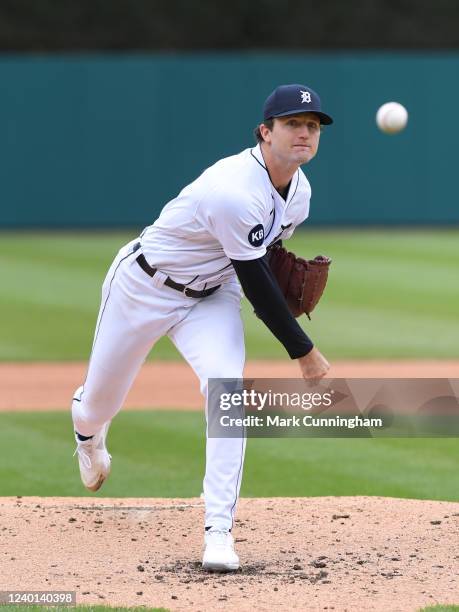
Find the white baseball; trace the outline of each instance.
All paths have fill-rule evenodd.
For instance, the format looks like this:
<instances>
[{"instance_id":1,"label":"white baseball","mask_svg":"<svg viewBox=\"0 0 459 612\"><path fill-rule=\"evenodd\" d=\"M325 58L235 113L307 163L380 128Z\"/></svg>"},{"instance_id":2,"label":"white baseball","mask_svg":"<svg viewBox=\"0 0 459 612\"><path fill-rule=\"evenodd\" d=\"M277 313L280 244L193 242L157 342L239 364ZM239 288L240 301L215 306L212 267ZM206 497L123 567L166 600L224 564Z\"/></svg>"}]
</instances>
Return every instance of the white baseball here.
<instances>
[{"instance_id":1,"label":"white baseball","mask_svg":"<svg viewBox=\"0 0 459 612\"><path fill-rule=\"evenodd\" d=\"M382 105L378 110L376 116L376 122L380 130L386 133L391 134L399 132L405 128L408 120L408 112L404 106L397 102L389 102Z\"/></svg>"}]
</instances>

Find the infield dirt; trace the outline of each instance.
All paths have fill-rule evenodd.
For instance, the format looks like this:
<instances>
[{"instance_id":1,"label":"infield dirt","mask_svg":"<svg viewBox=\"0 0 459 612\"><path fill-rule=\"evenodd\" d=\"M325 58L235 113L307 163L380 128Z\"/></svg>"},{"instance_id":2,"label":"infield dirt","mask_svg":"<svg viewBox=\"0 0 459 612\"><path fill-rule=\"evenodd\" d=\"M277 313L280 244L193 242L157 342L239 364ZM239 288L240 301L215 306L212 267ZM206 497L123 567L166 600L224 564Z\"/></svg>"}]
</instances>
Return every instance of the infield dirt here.
<instances>
[{"instance_id":1,"label":"infield dirt","mask_svg":"<svg viewBox=\"0 0 459 612\"><path fill-rule=\"evenodd\" d=\"M457 546L459 531L459 503L364 497L241 499L233 533L243 567L234 574L205 573L201 567L203 503L200 499L137 499L37 498L0 498L0 513L2 517L0 590L43 590L76 591L78 603L162 606L176 611L243 610L308 610L411 612L431 603L459 601L459 556Z\"/></svg>"},{"instance_id":2,"label":"infield dirt","mask_svg":"<svg viewBox=\"0 0 459 612\"><path fill-rule=\"evenodd\" d=\"M68 410L73 392L84 380L87 363L35 363L0 363L0 411L23 410ZM196 376L187 364L178 362L148 362L142 368L126 400L125 408L150 409L203 409L203 401ZM459 378L459 361L342 361L333 363L328 378ZM248 361L245 370L245 376L257 378L299 378L299 370L297 364L293 361Z\"/></svg>"},{"instance_id":3,"label":"infield dirt","mask_svg":"<svg viewBox=\"0 0 459 612\"><path fill-rule=\"evenodd\" d=\"M206 573L201 569L203 509L202 499L17 498L0 498L0 590L76 590L78 604L163 606L173 611L261 611L269 610L413 612L424 605L459 602L459 503L372 497L349 497L241 499L233 532L242 564L241 570L231 575ZM0 410L68 410L71 394L84 377L86 364L4 364L0 366ZM195 376L185 364L169 363L145 365L128 399L127 407L200 409L203 405ZM334 364L331 377L459 377L459 362L349 362ZM252 362L247 365L246 377L298 377L295 363Z\"/></svg>"}]
</instances>

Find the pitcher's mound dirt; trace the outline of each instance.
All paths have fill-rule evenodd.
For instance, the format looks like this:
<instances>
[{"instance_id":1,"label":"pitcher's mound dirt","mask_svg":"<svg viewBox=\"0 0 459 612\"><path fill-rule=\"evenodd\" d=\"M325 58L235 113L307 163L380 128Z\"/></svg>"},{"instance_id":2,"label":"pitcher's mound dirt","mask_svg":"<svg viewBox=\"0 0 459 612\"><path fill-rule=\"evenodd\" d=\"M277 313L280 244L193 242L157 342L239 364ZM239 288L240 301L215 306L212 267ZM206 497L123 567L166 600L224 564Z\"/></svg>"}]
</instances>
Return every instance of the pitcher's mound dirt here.
<instances>
[{"instance_id":1,"label":"pitcher's mound dirt","mask_svg":"<svg viewBox=\"0 0 459 612\"><path fill-rule=\"evenodd\" d=\"M198 499L173 499L41 498L0 498L0 590L76 590L78 603L163 606L172 610L202 611L217 610L308 610L409 612L434 603L459 603L459 503L363 497L240 499L237 522L233 531L243 568L234 574L208 574L201 569L203 502Z\"/></svg>"}]
</instances>

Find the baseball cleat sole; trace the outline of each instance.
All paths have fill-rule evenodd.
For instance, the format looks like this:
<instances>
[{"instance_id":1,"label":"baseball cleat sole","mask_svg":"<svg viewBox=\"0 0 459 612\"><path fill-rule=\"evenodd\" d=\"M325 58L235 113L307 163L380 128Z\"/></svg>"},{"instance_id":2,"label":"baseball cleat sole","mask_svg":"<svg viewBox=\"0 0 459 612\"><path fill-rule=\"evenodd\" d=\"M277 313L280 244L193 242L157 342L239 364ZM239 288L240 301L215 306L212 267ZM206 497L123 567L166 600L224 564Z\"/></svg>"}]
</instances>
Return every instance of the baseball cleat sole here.
<instances>
[{"instance_id":1,"label":"baseball cleat sole","mask_svg":"<svg viewBox=\"0 0 459 612\"><path fill-rule=\"evenodd\" d=\"M224 572L237 571L241 565L239 563L235 564L227 563L221 563L203 562L202 566L204 570L211 571L220 572Z\"/></svg>"},{"instance_id":2,"label":"baseball cleat sole","mask_svg":"<svg viewBox=\"0 0 459 612\"><path fill-rule=\"evenodd\" d=\"M90 491L94 492L98 491L101 487L102 485L108 477L109 474L104 475L106 476L101 475L95 484L87 485L86 484L86 488Z\"/></svg>"}]
</instances>

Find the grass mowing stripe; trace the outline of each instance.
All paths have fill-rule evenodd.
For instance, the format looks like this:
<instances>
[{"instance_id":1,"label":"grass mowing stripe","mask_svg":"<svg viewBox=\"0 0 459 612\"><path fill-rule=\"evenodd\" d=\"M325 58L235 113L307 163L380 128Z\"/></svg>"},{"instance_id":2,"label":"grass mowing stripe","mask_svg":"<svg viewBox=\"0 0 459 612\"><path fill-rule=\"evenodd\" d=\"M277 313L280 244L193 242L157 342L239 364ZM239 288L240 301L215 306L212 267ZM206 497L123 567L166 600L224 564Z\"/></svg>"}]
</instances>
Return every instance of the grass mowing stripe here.
<instances>
[{"instance_id":1,"label":"grass mowing stripe","mask_svg":"<svg viewBox=\"0 0 459 612\"><path fill-rule=\"evenodd\" d=\"M457 502L459 495L443 481L443 477L452 477L457 487L459 479L455 474L455 455L459 446L456 440L434 440L408 439L404 440L388 439L301 439L297 440L248 440L247 459L244 478L248 479L248 487L243 488L243 495L249 487L250 496L278 495L283 496L305 495L309 496L340 495L376 495L425 499L447 499ZM427 452L430 459L425 458Z\"/></svg>"},{"instance_id":2,"label":"grass mowing stripe","mask_svg":"<svg viewBox=\"0 0 459 612\"><path fill-rule=\"evenodd\" d=\"M104 496L127 497L151 497L198 496L202 490L202 481L204 466L204 427L203 416L191 413L173 413L166 426L162 425L163 414L156 421L153 413L122 413L110 430L110 444L116 449L113 460L113 468L117 474L117 479L110 478L104 486ZM59 495L92 496L82 486L79 478L77 458L72 456L75 448L69 413L0 413L0 442L5 459L0 466L0 495ZM21 448L27 448L27 452L22 452Z\"/></svg>"},{"instance_id":3,"label":"grass mowing stripe","mask_svg":"<svg viewBox=\"0 0 459 612\"><path fill-rule=\"evenodd\" d=\"M2 327L0 345L0 359L7 361L22 360L27 361L42 360L70 360L80 352L88 358L92 344L93 329L96 321L95 312L85 312L84 308L65 306L36 305L32 306L25 302L7 303L3 301L0 310L3 318L12 323ZM65 340L65 349L62 347Z\"/></svg>"},{"instance_id":4,"label":"grass mowing stripe","mask_svg":"<svg viewBox=\"0 0 459 612\"><path fill-rule=\"evenodd\" d=\"M459 262L459 254L457 248L457 240L458 232L457 228L449 230L439 229L414 230L409 228L369 229L342 229L328 230L312 229L305 227L304 231L296 232L287 244L293 248L300 247L305 248L309 258L309 251L315 249L322 249L324 253L332 255L336 252L345 250L348 255L360 255L365 254L370 258L402 258L408 261L412 260L419 263L432 261L432 253L435 257L440 256L448 263L455 265Z\"/></svg>"},{"instance_id":5,"label":"grass mowing stripe","mask_svg":"<svg viewBox=\"0 0 459 612\"><path fill-rule=\"evenodd\" d=\"M252 439L248 440L242 495L246 497L348 495L371 495L459 501L459 474L457 467L458 439L381 439ZM204 419L202 413L162 411L127 411L119 414L111 426L108 447L113 456L113 473L104 486L103 497L195 497L201 494L204 469L205 439ZM0 413L0 443L2 450L2 461L0 465L0 495L91 496L80 483L69 414L61 413Z\"/></svg>"},{"instance_id":6,"label":"grass mowing stripe","mask_svg":"<svg viewBox=\"0 0 459 612\"><path fill-rule=\"evenodd\" d=\"M459 256L457 246L459 230L409 231L393 229L387 230L308 230L298 232L285 246L309 258L320 252L329 254L333 259L329 285L323 301L313 315L313 321L299 320L330 360L349 357L366 358L457 358L459 327L454 325L459 301L459 285L455 282ZM0 317L9 322L8 329L0 340L0 359L59 360L84 360L88 358L99 303L100 287L111 260L120 247L134 236L136 232L116 233L1 233L0 264L3 282L0 288ZM256 318L250 305L246 302L243 309L248 358L286 358L286 352ZM170 342L162 339L155 348L152 356L158 359L180 359Z\"/></svg>"},{"instance_id":7,"label":"grass mowing stripe","mask_svg":"<svg viewBox=\"0 0 459 612\"><path fill-rule=\"evenodd\" d=\"M459 605L454 605L456 604L451 605L447 604L447 605L438 604L440 605L429 606L421 609L417 612L459 612Z\"/></svg>"},{"instance_id":8,"label":"grass mowing stripe","mask_svg":"<svg viewBox=\"0 0 459 612\"><path fill-rule=\"evenodd\" d=\"M457 351L459 330L448 320L438 321L433 317L421 317L403 313L402 317L382 309L361 308L348 305L334 304L330 305L324 304L317 316L313 313L312 322L305 321L301 324L323 353L333 362L339 356L349 358L389 359L394 358L453 358L457 358ZM246 332L248 339L247 359L262 358L267 355L281 359L286 359L285 349L278 343L274 342L270 333L261 322L254 322ZM337 330L338 320L347 321ZM432 332L435 328L435 342L432 341ZM251 307L245 306L248 312Z\"/></svg>"}]
</instances>

